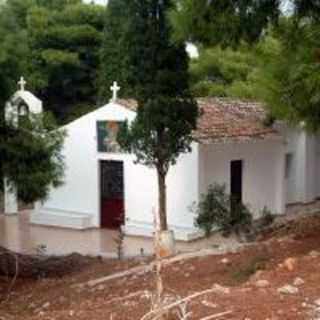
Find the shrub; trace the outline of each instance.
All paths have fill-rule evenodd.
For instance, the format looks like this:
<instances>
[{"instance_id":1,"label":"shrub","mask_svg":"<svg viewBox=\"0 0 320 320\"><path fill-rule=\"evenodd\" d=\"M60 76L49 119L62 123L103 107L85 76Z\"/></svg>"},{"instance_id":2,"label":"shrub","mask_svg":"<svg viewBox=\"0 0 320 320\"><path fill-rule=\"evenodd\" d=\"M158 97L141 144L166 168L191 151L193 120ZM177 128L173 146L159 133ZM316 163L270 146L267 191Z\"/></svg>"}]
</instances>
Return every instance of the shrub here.
<instances>
[{"instance_id":1,"label":"shrub","mask_svg":"<svg viewBox=\"0 0 320 320\"><path fill-rule=\"evenodd\" d=\"M231 218L227 219L226 224L223 229L223 234L227 236L234 232L238 235L241 235L243 232L245 235L249 235L252 231L252 214L249 209L245 204L241 203L237 203L232 205L232 209L230 211L230 217Z\"/></svg>"},{"instance_id":2,"label":"shrub","mask_svg":"<svg viewBox=\"0 0 320 320\"><path fill-rule=\"evenodd\" d=\"M220 185L216 184L209 186L207 193L202 195L196 211L197 212L197 216L195 220L195 225L204 231L206 237L208 237L215 226L222 227L225 223L226 217L230 216L229 215L230 200L226 193L225 189L226 189L225 185Z\"/></svg>"},{"instance_id":3,"label":"shrub","mask_svg":"<svg viewBox=\"0 0 320 320\"><path fill-rule=\"evenodd\" d=\"M224 185L215 184L209 186L207 193L202 195L196 210L197 216L195 220L195 226L204 231L206 237L209 237L212 231L215 227L220 229L223 233L224 236L228 236L234 231L238 236L242 233L249 234L252 226L252 215L248 207L241 203L236 205L232 204L231 197L226 192L226 186Z\"/></svg>"},{"instance_id":4,"label":"shrub","mask_svg":"<svg viewBox=\"0 0 320 320\"><path fill-rule=\"evenodd\" d=\"M266 207L264 207L261 213L262 218L261 219L261 223L262 227L266 227L271 225L274 221L275 218L271 211Z\"/></svg>"}]
</instances>

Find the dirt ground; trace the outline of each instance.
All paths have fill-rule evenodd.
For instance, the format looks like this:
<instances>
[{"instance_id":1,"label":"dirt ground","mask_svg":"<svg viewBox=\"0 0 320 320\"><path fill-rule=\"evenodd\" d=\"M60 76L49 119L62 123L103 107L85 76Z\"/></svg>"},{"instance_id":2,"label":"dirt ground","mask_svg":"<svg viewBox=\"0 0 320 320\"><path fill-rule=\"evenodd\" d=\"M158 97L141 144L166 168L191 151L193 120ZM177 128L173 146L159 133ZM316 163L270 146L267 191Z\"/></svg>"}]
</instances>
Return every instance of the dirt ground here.
<instances>
[{"instance_id":1,"label":"dirt ground","mask_svg":"<svg viewBox=\"0 0 320 320\"><path fill-rule=\"evenodd\" d=\"M207 290L212 290L195 298L175 309L171 310L169 320L177 319L272 320L298 320L302 319L315 320L320 319L320 214L302 218L271 230L264 235L260 240L234 253L206 256L181 261L167 265L163 271L165 292L164 303L169 304L190 295ZM147 265L148 261L131 260L127 261L114 261L81 257L79 261L80 270L59 278L31 280L18 279L9 293L10 281L4 278L0 279L0 320L29 320L33 319L56 320L78 319L83 320L138 320L151 309L154 293L154 274L147 272L119 278L93 286L79 286L79 284L140 265ZM280 293L279 289L289 285L290 292ZM183 311L190 316L177 316Z\"/></svg>"}]
</instances>

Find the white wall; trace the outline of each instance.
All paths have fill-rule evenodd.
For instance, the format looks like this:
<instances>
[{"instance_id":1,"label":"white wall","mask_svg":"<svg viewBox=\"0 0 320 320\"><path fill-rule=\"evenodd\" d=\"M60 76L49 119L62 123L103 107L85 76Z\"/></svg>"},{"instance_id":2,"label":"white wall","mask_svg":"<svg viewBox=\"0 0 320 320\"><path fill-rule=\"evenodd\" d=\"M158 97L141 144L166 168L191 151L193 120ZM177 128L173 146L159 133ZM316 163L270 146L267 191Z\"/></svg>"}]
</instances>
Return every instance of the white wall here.
<instances>
[{"instance_id":1,"label":"white wall","mask_svg":"<svg viewBox=\"0 0 320 320\"><path fill-rule=\"evenodd\" d=\"M286 181L286 186L287 190L286 195L286 204L297 203L306 203L314 201L320 194L320 186L319 182L320 172L320 150L319 137L308 133L302 128L297 127L293 128L282 124L279 129L286 138L286 153L291 153L293 156L292 168L290 177Z\"/></svg>"},{"instance_id":2,"label":"white wall","mask_svg":"<svg viewBox=\"0 0 320 320\"><path fill-rule=\"evenodd\" d=\"M65 160L66 167L64 181L64 185L56 189L52 189L49 198L37 209L37 213L61 214L91 216L91 226L100 227L100 196L99 191L100 187L99 174L99 160L103 159L103 155L97 152L97 131L96 124L98 120L108 120L121 121L127 119L130 121L135 117L135 113L115 104L110 104L75 121L64 127L67 133L63 153ZM63 220L55 222L56 225L63 224ZM125 159L129 156L123 155L122 158ZM114 156L110 154L110 159Z\"/></svg>"},{"instance_id":3,"label":"white wall","mask_svg":"<svg viewBox=\"0 0 320 320\"><path fill-rule=\"evenodd\" d=\"M110 104L65 126L68 134L63 152L66 164L65 179L65 184L57 189L52 189L49 198L37 209L32 222L45 224L66 225L66 216L80 217L90 217L90 227L100 227L100 183L99 160L116 160L124 162L125 214L127 232L143 235L150 235L153 229L153 209L157 210L158 198L158 188L156 170L134 163L135 156L126 154L98 153L97 148L97 139L96 122L101 120L122 121L126 119L130 122L134 119L135 113L115 104ZM178 160L178 164L170 168L167 180L168 225L182 234L177 237L185 238L187 233L195 232L193 225L194 217L188 208L192 203L198 200L198 176L197 169L198 149L195 143L191 154L182 154ZM88 223L79 222L81 226L88 227ZM70 222L69 226L74 222Z\"/></svg>"},{"instance_id":4,"label":"white wall","mask_svg":"<svg viewBox=\"0 0 320 320\"><path fill-rule=\"evenodd\" d=\"M200 178L201 184L200 193L206 192L209 185L214 183L225 184L227 188L227 192L230 193L230 162L233 160L243 160L243 202L248 205L255 215L255 218L259 217L259 213L265 206L275 213L284 213L284 171L284 144L279 142L258 141L260 142L201 146L200 151L200 163L203 169L203 173Z\"/></svg>"},{"instance_id":5,"label":"white wall","mask_svg":"<svg viewBox=\"0 0 320 320\"><path fill-rule=\"evenodd\" d=\"M175 231L177 239L185 240L198 231L194 227L194 215L190 209L191 204L198 201L198 175L197 170L198 152L198 146L194 144L192 153L184 154L179 157L176 165L170 168L167 179L167 206L169 227ZM141 165L134 165L131 160L125 163L126 169L125 168L126 225L125 229L128 234L143 235L152 235L154 220L153 213L158 207L158 189L157 178L155 169L147 168Z\"/></svg>"}]
</instances>

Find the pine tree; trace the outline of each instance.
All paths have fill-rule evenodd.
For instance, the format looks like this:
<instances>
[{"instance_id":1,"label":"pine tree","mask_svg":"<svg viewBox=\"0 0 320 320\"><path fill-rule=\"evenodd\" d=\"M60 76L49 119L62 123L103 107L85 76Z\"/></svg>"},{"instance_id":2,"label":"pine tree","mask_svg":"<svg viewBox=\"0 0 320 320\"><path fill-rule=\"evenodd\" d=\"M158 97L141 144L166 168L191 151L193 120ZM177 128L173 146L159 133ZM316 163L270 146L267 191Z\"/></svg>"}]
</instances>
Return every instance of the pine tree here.
<instances>
[{"instance_id":1,"label":"pine tree","mask_svg":"<svg viewBox=\"0 0 320 320\"><path fill-rule=\"evenodd\" d=\"M175 38L182 39L207 45L237 46L243 40L250 42L257 41L268 24L277 20L280 13L280 0L217 0L213 1L203 0L177 0L177 5L170 13L170 19L174 27Z\"/></svg>"},{"instance_id":2,"label":"pine tree","mask_svg":"<svg viewBox=\"0 0 320 320\"><path fill-rule=\"evenodd\" d=\"M166 177L170 166L175 164L177 159L181 153L190 151L191 137L192 130L196 128L196 121L198 114L198 108L189 91L188 80L188 58L184 43L171 43L171 28L166 16L167 11L172 7L172 0L142 0L140 1L132 1L128 7L130 14L129 26L124 35L125 42L127 47L126 60L129 64L128 75L129 83L133 83L133 91L138 101L138 107L136 119L130 126L126 125L118 139L126 151L135 153L139 162L156 169L158 177L159 195L159 218L161 232L168 229L166 203Z\"/></svg>"},{"instance_id":3,"label":"pine tree","mask_svg":"<svg viewBox=\"0 0 320 320\"><path fill-rule=\"evenodd\" d=\"M46 113L19 121L18 129L14 124L5 122L4 111L5 103L15 91L17 87L17 80L26 70L26 59L28 56L27 35L25 30L21 29L19 23L25 15L25 8L24 3L19 0L11 0L5 3L0 3L0 36L1 40L0 47L0 156L0 192L3 188L3 178L5 175L9 182L18 186L20 199L26 202L33 202L40 199L44 199L48 195L49 189L52 185L58 185L62 183L63 175L63 160L60 152L62 148L64 137L64 132L57 129L55 122L51 115ZM17 15L13 14L13 5L15 11L21 13Z\"/></svg>"}]
</instances>

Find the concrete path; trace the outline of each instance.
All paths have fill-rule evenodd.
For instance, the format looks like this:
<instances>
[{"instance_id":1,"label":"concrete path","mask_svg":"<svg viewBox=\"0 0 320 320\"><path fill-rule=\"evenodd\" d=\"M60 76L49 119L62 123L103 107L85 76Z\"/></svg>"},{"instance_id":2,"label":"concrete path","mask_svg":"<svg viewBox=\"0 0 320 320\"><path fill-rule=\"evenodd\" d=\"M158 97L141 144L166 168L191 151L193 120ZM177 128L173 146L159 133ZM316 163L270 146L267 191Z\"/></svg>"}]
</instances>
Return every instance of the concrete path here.
<instances>
[{"instance_id":1,"label":"concrete path","mask_svg":"<svg viewBox=\"0 0 320 320\"><path fill-rule=\"evenodd\" d=\"M68 254L73 252L77 252L86 255L103 255L109 257L116 257L116 244L114 239L117 238L118 232L113 230L103 230L97 229L82 231L58 228L30 225L29 220L30 215L28 211L21 211L19 215L7 216L0 214L0 245L12 250L23 253L33 253L41 251L48 254Z\"/></svg>"},{"instance_id":2,"label":"concrete path","mask_svg":"<svg viewBox=\"0 0 320 320\"><path fill-rule=\"evenodd\" d=\"M30 225L29 220L30 212L27 209L14 216L6 216L0 212L0 245L12 250L23 253L33 253L41 251L47 254L68 254L75 252L86 255L90 255L117 258L117 245L115 239L118 239L118 231L101 229L95 229L82 231L41 226ZM190 242L177 242L177 251L181 253L192 252L204 249L214 250L217 254L237 250L242 244L235 238L231 237L227 239L218 234L215 234L208 239L202 239ZM125 237L123 244L123 249L124 255L129 257L133 256L150 255L153 251L153 242L151 238L135 237ZM288 207L287 215L277 217L277 223L284 223L289 220L296 219L303 215L320 212L320 201L307 205L297 205Z\"/></svg>"}]
</instances>

